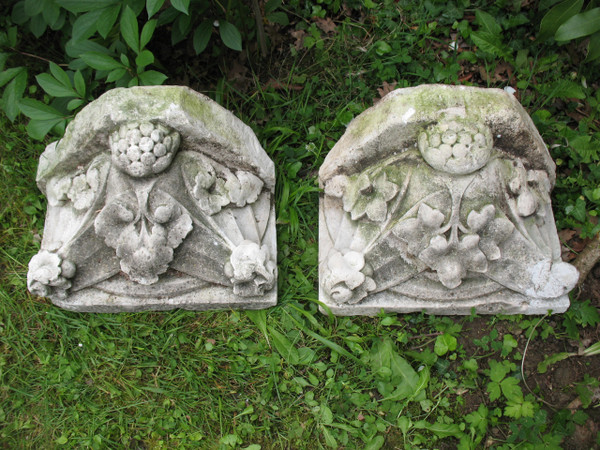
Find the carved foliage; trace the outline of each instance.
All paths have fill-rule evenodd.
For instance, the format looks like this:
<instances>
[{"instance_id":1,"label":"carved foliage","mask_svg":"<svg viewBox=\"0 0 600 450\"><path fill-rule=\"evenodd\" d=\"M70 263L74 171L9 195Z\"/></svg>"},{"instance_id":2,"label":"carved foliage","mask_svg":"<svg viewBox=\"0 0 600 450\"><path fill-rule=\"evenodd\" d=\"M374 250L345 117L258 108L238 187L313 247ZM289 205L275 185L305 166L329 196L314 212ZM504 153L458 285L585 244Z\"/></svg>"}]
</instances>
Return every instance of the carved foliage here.
<instances>
[{"instance_id":1,"label":"carved foliage","mask_svg":"<svg viewBox=\"0 0 600 450\"><path fill-rule=\"evenodd\" d=\"M95 232L104 239L107 245L115 249L122 269L133 281L146 285L156 283L159 275L167 271L169 264L173 259L173 250L178 247L192 229L192 220L187 211L165 192L155 191L149 206L149 194L143 190L126 192L113 200L105 206L95 220Z\"/></svg>"},{"instance_id":2,"label":"carved foliage","mask_svg":"<svg viewBox=\"0 0 600 450\"><path fill-rule=\"evenodd\" d=\"M33 294L66 299L77 271L75 265L58 255L67 254L78 239L100 239L101 244L113 249L119 268L104 268L103 264L115 264L103 258L97 269L108 274L98 280L106 279L120 270L130 282L142 285L152 285L159 282L177 256L177 250L186 239L200 239L185 246L186 258L180 265L186 276L202 278L202 264L222 264L212 270L223 274L211 280L229 280L229 287L235 295L246 297L260 296L274 288L276 269L273 251L262 242L271 212L270 193L264 189L264 182L250 171L232 170L199 153L182 150L176 159L182 141L178 132L160 123L134 122L122 125L109 135L110 158L102 153L85 168L64 176L54 177L48 181L47 190L50 206L57 208L66 208L81 219L74 223L68 240L60 242L58 250L50 252L43 250L31 260L27 286ZM230 257L223 262L221 245L229 250ZM102 190L110 169L109 189ZM86 246L79 243L74 246L80 249ZM99 253L98 245L89 243Z\"/></svg>"},{"instance_id":3,"label":"carved foliage","mask_svg":"<svg viewBox=\"0 0 600 450\"><path fill-rule=\"evenodd\" d=\"M494 151L491 131L483 124L462 119L449 119L428 126L418 137L418 150L408 150L353 175L337 175L326 181L324 187L326 207L342 210L346 218L335 224L331 222L337 215L326 211L323 216L332 248L321 264L321 285L329 299L336 303L358 303L368 295L407 281L406 277L424 276L449 290L458 289L466 279L488 278L491 283L511 278L502 273L507 268L520 274L524 281L506 282L511 288L530 295L547 296L540 286L547 282L541 280L535 288L524 272L539 261L547 261L546 265L552 266L552 254L542 242L543 233L535 232L537 222L529 220L532 215L543 216L549 201L550 182L544 170L526 170L521 160L514 159L506 163L501 155ZM397 264L398 270L386 269L388 277L398 273L397 281L384 279L385 286L376 287L372 268L383 265ZM511 254L511 260L505 262L502 247L507 240L512 240L524 254ZM352 223L344 227L355 235L348 239L339 239L333 229L341 223ZM393 253L385 255L375 251L384 241ZM565 292L562 287L556 289L556 296ZM389 180L388 173L396 174L393 181ZM412 269L399 270L405 266Z\"/></svg>"}]
</instances>

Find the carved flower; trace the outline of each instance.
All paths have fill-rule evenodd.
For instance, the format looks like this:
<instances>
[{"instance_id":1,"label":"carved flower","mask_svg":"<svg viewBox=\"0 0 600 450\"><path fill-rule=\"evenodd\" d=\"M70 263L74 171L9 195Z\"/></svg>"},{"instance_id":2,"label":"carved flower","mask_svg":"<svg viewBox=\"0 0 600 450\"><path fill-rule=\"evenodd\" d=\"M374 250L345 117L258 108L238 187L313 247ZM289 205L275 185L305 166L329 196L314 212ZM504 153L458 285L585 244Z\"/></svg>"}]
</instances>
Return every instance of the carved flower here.
<instances>
[{"instance_id":1,"label":"carved flower","mask_svg":"<svg viewBox=\"0 0 600 450\"><path fill-rule=\"evenodd\" d=\"M207 214L212 215L220 212L222 208L232 203L239 207L254 203L258 198L262 190L264 184L261 179L249 172L239 170L236 174L228 172L223 179L217 174L215 168L208 162L203 161L195 163L195 175L193 175L192 189L192 193L197 202L199 207ZM184 176L188 176L189 168L184 168Z\"/></svg>"},{"instance_id":2,"label":"carved flower","mask_svg":"<svg viewBox=\"0 0 600 450\"><path fill-rule=\"evenodd\" d=\"M354 251L347 251L343 253L333 248L327 257L326 266L327 273L324 280L324 287L328 295L337 303L342 303L355 304L359 302L368 295L368 293L376 288L376 284L370 276L372 273L372 269L365 261L364 254Z\"/></svg>"},{"instance_id":3,"label":"carved flower","mask_svg":"<svg viewBox=\"0 0 600 450\"><path fill-rule=\"evenodd\" d=\"M56 206L61 205L70 200L74 208L78 211L85 211L91 207L100 183L100 175L99 170L95 167L90 167L86 173L82 173L73 177L67 176L53 179L49 182L47 190L49 202L52 206Z\"/></svg>"},{"instance_id":4,"label":"carved flower","mask_svg":"<svg viewBox=\"0 0 600 450\"><path fill-rule=\"evenodd\" d=\"M186 214L180 216L176 222L171 225L171 231L159 224L154 224L150 230L143 226L139 234L133 226L126 229L121 235L115 252L120 259L121 269L135 282L146 285L152 284L158 281L159 275L167 271L169 264L173 259L173 251L182 240L176 239L174 243L171 234L185 237L192 228L191 218Z\"/></svg>"},{"instance_id":5,"label":"carved flower","mask_svg":"<svg viewBox=\"0 0 600 450\"><path fill-rule=\"evenodd\" d=\"M137 200L133 194L125 193L121 197L106 205L98 215L95 221L95 232L104 239L107 245L115 249L120 262L121 269L135 282L146 285L152 284L158 281L159 275L166 272L173 257L174 249L178 247L193 227L191 217L170 197L164 194L164 202L156 207L153 212L146 212L142 215L138 215L138 210Z\"/></svg>"},{"instance_id":6,"label":"carved flower","mask_svg":"<svg viewBox=\"0 0 600 450\"><path fill-rule=\"evenodd\" d=\"M180 136L178 132L160 124L155 124L148 122L140 124L133 122L121 126L118 130L111 134L109 140L113 161L121 170L134 177L144 177L164 171L170 164L179 148Z\"/></svg>"},{"instance_id":7,"label":"carved flower","mask_svg":"<svg viewBox=\"0 0 600 450\"><path fill-rule=\"evenodd\" d=\"M57 177L50 179L47 185L47 193L48 201L51 206L58 206L62 205L69 200L68 193L71 187L72 182L71 177L67 176L63 177Z\"/></svg>"},{"instance_id":8,"label":"carved flower","mask_svg":"<svg viewBox=\"0 0 600 450\"><path fill-rule=\"evenodd\" d=\"M425 131L420 134L418 141L419 149L424 159L435 169L454 174L468 174L484 166L490 158L493 142L491 130L482 123L473 122L469 120L456 118L448 120L443 120L431 126Z\"/></svg>"},{"instance_id":9,"label":"carved flower","mask_svg":"<svg viewBox=\"0 0 600 450\"><path fill-rule=\"evenodd\" d=\"M539 211L538 210L539 203L532 187L537 185L537 190L543 198L543 201L549 203L550 182L546 172L537 170L529 170L528 172L520 162L514 162L516 174L509 183L509 191L516 199L516 208L519 215L523 217L528 217Z\"/></svg>"},{"instance_id":10,"label":"carved flower","mask_svg":"<svg viewBox=\"0 0 600 450\"><path fill-rule=\"evenodd\" d=\"M491 261L500 259L501 255L500 249L498 245L506 240L513 233L514 225L507 218L495 218L495 206L490 204L483 207L480 212L474 210L470 212L467 218L467 224L471 230L480 236L479 247L485 255L487 259Z\"/></svg>"},{"instance_id":11,"label":"carved flower","mask_svg":"<svg viewBox=\"0 0 600 450\"><path fill-rule=\"evenodd\" d=\"M73 207L78 211L87 210L92 204L99 185L99 171L95 168L90 168L86 174L79 175L73 178L71 185L68 191L67 195L73 203Z\"/></svg>"},{"instance_id":12,"label":"carved flower","mask_svg":"<svg viewBox=\"0 0 600 450\"><path fill-rule=\"evenodd\" d=\"M194 178L194 181L192 194L197 201L200 208L206 213L210 215L218 213L222 208L230 203L225 184L225 180L217 177L215 170L210 164L198 164L198 171Z\"/></svg>"},{"instance_id":13,"label":"carved flower","mask_svg":"<svg viewBox=\"0 0 600 450\"><path fill-rule=\"evenodd\" d=\"M225 183L225 187L227 190L230 201L240 207L254 203L258 198L264 184L262 180L249 172L243 171L238 171L235 175L231 174Z\"/></svg>"},{"instance_id":14,"label":"carved flower","mask_svg":"<svg viewBox=\"0 0 600 450\"><path fill-rule=\"evenodd\" d=\"M393 233L401 239L407 245L408 253L416 257L428 244L431 238L439 232L441 226L445 220L445 216L441 211L431 208L426 203L421 203L418 210L417 217L404 220L398 223L393 229Z\"/></svg>"},{"instance_id":15,"label":"carved flower","mask_svg":"<svg viewBox=\"0 0 600 450\"><path fill-rule=\"evenodd\" d=\"M443 235L437 235L430 240L429 246L420 253L419 257L427 266L436 271L439 279L442 284L449 289L453 289L459 286L467 274L467 271L471 271L483 273L487 270L487 261L486 257L479 248L478 245L480 239L478 235L470 234L465 236L457 243L448 242Z\"/></svg>"},{"instance_id":16,"label":"carved flower","mask_svg":"<svg viewBox=\"0 0 600 450\"><path fill-rule=\"evenodd\" d=\"M244 297L262 295L273 288L275 277L275 263L269 259L267 247L261 247L254 242L245 240L233 250L229 261L225 264L224 269L225 273L233 284L233 293Z\"/></svg>"},{"instance_id":17,"label":"carved flower","mask_svg":"<svg viewBox=\"0 0 600 450\"><path fill-rule=\"evenodd\" d=\"M57 254L43 250L33 257L29 264L29 269L27 277L27 285L29 290L32 294L45 297L52 296L59 298L65 298L67 290L71 287L71 282L67 280L75 275L75 266L72 262L61 259Z\"/></svg>"},{"instance_id":18,"label":"carved flower","mask_svg":"<svg viewBox=\"0 0 600 450\"><path fill-rule=\"evenodd\" d=\"M375 176L369 176L365 172L356 177L349 178L343 175L336 176L330 180L325 190L326 194L338 197L342 197L344 210L351 213L352 220L356 220L361 218L366 214L369 220L376 222L381 222L385 220L388 212L387 207L387 203L395 197L399 189L395 183L388 181L386 173L382 171Z\"/></svg>"}]
</instances>

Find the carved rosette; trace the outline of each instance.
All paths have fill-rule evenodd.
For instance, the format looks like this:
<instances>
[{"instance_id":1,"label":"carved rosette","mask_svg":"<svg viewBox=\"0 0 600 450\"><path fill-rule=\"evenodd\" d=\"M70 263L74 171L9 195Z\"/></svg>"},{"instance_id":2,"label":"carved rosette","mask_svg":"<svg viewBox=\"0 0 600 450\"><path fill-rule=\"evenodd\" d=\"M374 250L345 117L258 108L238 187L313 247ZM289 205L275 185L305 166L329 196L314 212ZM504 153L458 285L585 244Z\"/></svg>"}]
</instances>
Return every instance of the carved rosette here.
<instances>
[{"instance_id":1,"label":"carved rosette","mask_svg":"<svg viewBox=\"0 0 600 450\"><path fill-rule=\"evenodd\" d=\"M28 281L29 290L36 295L47 296L62 307L83 311L106 311L183 308L193 309L220 308L230 305L258 308L274 304L276 276L274 223L272 201L274 178L272 166L251 131L229 113L206 98L183 88L173 87L123 89L110 92L84 109L68 128L65 139L48 147L38 177L50 201L42 250L31 260ZM87 138L89 124L98 125L96 138ZM219 128L206 131L215 125L204 122L208 116ZM104 121L94 115L111 111ZM178 95L186 98L179 104L173 101ZM247 150L233 147L240 144L252 147ZM129 120L124 111L136 116ZM108 130L105 123L115 121Z\"/></svg>"},{"instance_id":2,"label":"carved rosette","mask_svg":"<svg viewBox=\"0 0 600 450\"><path fill-rule=\"evenodd\" d=\"M550 205L553 168L542 152L547 152L536 131L515 104L502 93L477 89L429 86L397 91L356 119L326 159L320 173L320 182L323 189L320 212L320 300L338 314L373 314L382 309L399 312L421 310L448 314L495 311L537 313L550 309L564 310L568 300L565 295L577 280L577 270L559 260L560 251ZM511 105L497 110L489 97ZM528 149L539 153L538 159L527 154Z\"/></svg>"}]
</instances>

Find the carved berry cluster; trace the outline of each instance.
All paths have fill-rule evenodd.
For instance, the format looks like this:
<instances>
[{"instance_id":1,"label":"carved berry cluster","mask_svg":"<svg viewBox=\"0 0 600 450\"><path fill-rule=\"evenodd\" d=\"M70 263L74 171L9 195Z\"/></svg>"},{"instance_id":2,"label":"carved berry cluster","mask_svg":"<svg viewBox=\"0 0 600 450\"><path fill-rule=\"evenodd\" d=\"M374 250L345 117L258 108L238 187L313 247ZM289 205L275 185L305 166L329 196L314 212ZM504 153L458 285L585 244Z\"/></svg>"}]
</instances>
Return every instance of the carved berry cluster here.
<instances>
[{"instance_id":1,"label":"carved berry cluster","mask_svg":"<svg viewBox=\"0 0 600 450\"><path fill-rule=\"evenodd\" d=\"M480 123L475 123L454 119L455 120L442 121L430 127L419 136L419 148L425 160L436 169L456 174L463 174L470 173L482 167L488 161L493 143L491 132L486 126Z\"/></svg>"},{"instance_id":2,"label":"carved berry cluster","mask_svg":"<svg viewBox=\"0 0 600 450\"><path fill-rule=\"evenodd\" d=\"M180 134L162 125L146 122L141 124L135 123L130 123L122 126L110 136L109 140L114 163L123 171L134 177L143 177L164 171L170 164L179 147L180 141Z\"/></svg>"}]
</instances>

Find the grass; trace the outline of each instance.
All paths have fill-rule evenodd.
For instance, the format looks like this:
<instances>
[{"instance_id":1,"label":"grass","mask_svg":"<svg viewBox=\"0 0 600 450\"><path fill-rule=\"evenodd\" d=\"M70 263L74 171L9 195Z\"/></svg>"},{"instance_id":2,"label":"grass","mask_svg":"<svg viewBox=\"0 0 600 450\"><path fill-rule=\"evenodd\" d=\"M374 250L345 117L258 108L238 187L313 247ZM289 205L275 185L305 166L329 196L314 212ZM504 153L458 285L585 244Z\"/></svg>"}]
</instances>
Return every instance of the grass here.
<instances>
[{"instance_id":1,"label":"grass","mask_svg":"<svg viewBox=\"0 0 600 450\"><path fill-rule=\"evenodd\" d=\"M470 35L481 30L473 8L460 3L425 2L423 7L401 1L377 9L360 8L345 16L332 2L314 3L308 12L293 2L289 7L303 17L292 26L310 37L299 50L291 39L270 63L253 62L245 88L221 76L209 87L197 85L250 125L277 166L276 204L278 229L279 305L260 312L231 311L116 314L81 314L64 311L26 292L27 262L38 251L46 202L35 186L35 168L44 145L27 140L24 123L1 121L0 157L0 441L5 448L264 448L590 448L599 442L594 432L583 444L578 440L597 421L599 356L575 357L552 364L545 375L536 369L545 357L598 341L598 298L581 296L566 315L546 317L438 317L419 314L366 317L335 317L318 313L317 277L318 168L351 119L372 104L384 82L401 87L430 82L467 83L493 87L515 86L557 160L560 173L553 199L559 228L572 229L580 240L595 234L600 195L595 193L598 182L599 98L593 69L575 61L565 48L531 41L531 25L510 20L520 14L531 20L537 12L530 7L519 11L509 4L478 6L498 19L504 34L496 44L504 56L475 49ZM315 26L316 18L334 17L337 32L326 32ZM448 46L458 40L460 52Z\"/></svg>"}]
</instances>

